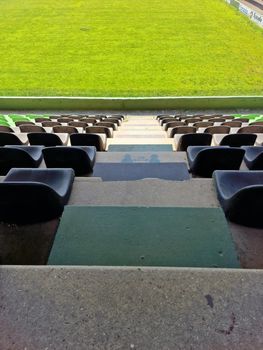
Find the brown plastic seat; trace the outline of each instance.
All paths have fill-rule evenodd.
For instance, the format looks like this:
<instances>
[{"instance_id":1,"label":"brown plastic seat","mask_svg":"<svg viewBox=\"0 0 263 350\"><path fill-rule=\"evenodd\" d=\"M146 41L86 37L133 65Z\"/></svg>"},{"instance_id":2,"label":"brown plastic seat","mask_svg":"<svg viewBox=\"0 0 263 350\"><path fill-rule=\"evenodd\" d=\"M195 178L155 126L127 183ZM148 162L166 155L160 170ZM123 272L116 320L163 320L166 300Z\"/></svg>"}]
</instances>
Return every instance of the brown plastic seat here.
<instances>
[{"instance_id":1,"label":"brown plastic seat","mask_svg":"<svg viewBox=\"0 0 263 350\"><path fill-rule=\"evenodd\" d=\"M196 127L183 126L179 126L174 128L171 130L170 136L171 138L176 134L183 134L192 133L196 133L197 129Z\"/></svg>"},{"instance_id":2,"label":"brown plastic seat","mask_svg":"<svg viewBox=\"0 0 263 350\"><path fill-rule=\"evenodd\" d=\"M107 119L107 115L101 114L97 114L93 116L98 120L103 120Z\"/></svg>"},{"instance_id":3,"label":"brown plastic seat","mask_svg":"<svg viewBox=\"0 0 263 350\"><path fill-rule=\"evenodd\" d=\"M106 119L109 119L113 118L118 119L122 121L124 120L124 116L120 114L113 114L107 117L109 118Z\"/></svg>"},{"instance_id":4,"label":"brown plastic seat","mask_svg":"<svg viewBox=\"0 0 263 350\"><path fill-rule=\"evenodd\" d=\"M53 128L53 132L56 133L67 133L69 134L78 133L78 131L76 127L70 126L54 126Z\"/></svg>"},{"instance_id":5,"label":"brown plastic seat","mask_svg":"<svg viewBox=\"0 0 263 350\"><path fill-rule=\"evenodd\" d=\"M164 124L164 130L166 131L170 128L179 126L183 126L187 124L186 123L182 121L171 121Z\"/></svg>"},{"instance_id":6,"label":"brown plastic seat","mask_svg":"<svg viewBox=\"0 0 263 350\"><path fill-rule=\"evenodd\" d=\"M222 117L228 120L233 120L236 118L233 116L229 115L226 115L222 116Z\"/></svg>"},{"instance_id":7,"label":"brown plastic seat","mask_svg":"<svg viewBox=\"0 0 263 350\"><path fill-rule=\"evenodd\" d=\"M223 115L221 114L215 114L211 115L206 115L201 117L201 119L206 119L206 120L218 118L223 118Z\"/></svg>"},{"instance_id":8,"label":"brown plastic seat","mask_svg":"<svg viewBox=\"0 0 263 350\"><path fill-rule=\"evenodd\" d=\"M4 126L0 125L0 132L14 132L14 131L11 127L7 126Z\"/></svg>"},{"instance_id":9,"label":"brown plastic seat","mask_svg":"<svg viewBox=\"0 0 263 350\"><path fill-rule=\"evenodd\" d=\"M236 132L239 133L254 133L258 134L259 133L263 133L263 126L257 125L251 125L253 126L248 126L242 127Z\"/></svg>"},{"instance_id":10,"label":"brown plastic seat","mask_svg":"<svg viewBox=\"0 0 263 350\"><path fill-rule=\"evenodd\" d=\"M173 115L169 115L161 114L162 115L158 115L157 114L156 119L160 121L161 120L167 118L173 118Z\"/></svg>"},{"instance_id":11,"label":"brown plastic seat","mask_svg":"<svg viewBox=\"0 0 263 350\"><path fill-rule=\"evenodd\" d=\"M101 134L99 133L105 134L108 138L112 138L113 137L112 134L111 130L107 127L97 126L90 126L92 127L87 127L85 128L85 132L89 134Z\"/></svg>"},{"instance_id":12,"label":"brown plastic seat","mask_svg":"<svg viewBox=\"0 0 263 350\"><path fill-rule=\"evenodd\" d=\"M170 122L175 121L177 120L173 117L167 117L169 118L164 118L160 120L159 121L160 125L163 126L165 125L163 124Z\"/></svg>"},{"instance_id":13,"label":"brown plastic seat","mask_svg":"<svg viewBox=\"0 0 263 350\"><path fill-rule=\"evenodd\" d=\"M236 121L245 122L249 122L249 118L235 118L234 120Z\"/></svg>"},{"instance_id":14,"label":"brown plastic seat","mask_svg":"<svg viewBox=\"0 0 263 350\"><path fill-rule=\"evenodd\" d=\"M19 127L21 132L23 133L26 132L24 133L35 132L46 132L44 128L40 126L34 125L22 125L20 126Z\"/></svg>"},{"instance_id":15,"label":"brown plastic seat","mask_svg":"<svg viewBox=\"0 0 263 350\"><path fill-rule=\"evenodd\" d=\"M61 118L61 115L50 115L49 118L51 120L58 120L56 119Z\"/></svg>"},{"instance_id":16,"label":"brown plastic seat","mask_svg":"<svg viewBox=\"0 0 263 350\"><path fill-rule=\"evenodd\" d=\"M229 134L231 128L228 126L213 126L206 128L204 131L204 133L217 134Z\"/></svg>"},{"instance_id":17,"label":"brown plastic seat","mask_svg":"<svg viewBox=\"0 0 263 350\"><path fill-rule=\"evenodd\" d=\"M211 122L207 121L209 122L202 121L200 121L193 124L193 126L197 128L201 128L206 127L213 126L213 122L209 121Z\"/></svg>"},{"instance_id":18,"label":"brown plastic seat","mask_svg":"<svg viewBox=\"0 0 263 350\"><path fill-rule=\"evenodd\" d=\"M233 128L236 127L240 127L242 126L242 122L236 121L227 121L225 122L224 122L220 125L224 126L228 126Z\"/></svg>"},{"instance_id":19,"label":"brown plastic seat","mask_svg":"<svg viewBox=\"0 0 263 350\"><path fill-rule=\"evenodd\" d=\"M49 118L48 118L38 117L40 118L35 118L35 122L37 123L41 123L49 120Z\"/></svg>"},{"instance_id":20,"label":"brown plastic seat","mask_svg":"<svg viewBox=\"0 0 263 350\"><path fill-rule=\"evenodd\" d=\"M198 117L194 118L187 118L184 120L187 124L194 123L201 121L202 120Z\"/></svg>"},{"instance_id":21,"label":"brown plastic seat","mask_svg":"<svg viewBox=\"0 0 263 350\"><path fill-rule=\"evenodd\" d=\"M109 117L104 121L112 122L118 125L119 126L121 126L122 120L117 118Z\"/></svg>"},{"instance_id":22,"label":"brown plastic seat","mask_svg":"<svg viewBox=\"0 0 263 350\"><path fill-rule=\"evenodd\" d=\"M86 122L88 125L88 123L91 124L95 124L97 123L97 119L96 118L88 117L84 117L80 118L81 123L82 122Z\"/></svg>"},{"instance_id":23,"label":"brown plastic seat","mask_svg":"<svg viewBox=\"0 0 263 350\"><path fill-rule=\"evenodd\" d=\"M43 127L52 127L61 125L61 123L54 121L46 121L41 123Z\"/></svg>"},{"instance_id":24,"label":"brown plastic seat","mask_svg":"<svg viewBox=\"0 0 263 350\"><path fill-rule=\"evenodd\" d=\"M253 122L248 125L251 126L255 126L253 125L259 126L263 126L263 121L259 121L257 122Z\"/></svg>"},{"instance_id":25,"label":"brown plastic seat","mask_svg":"<svg viewBox=\"0 0 263 350\"><path fill-rule=\"evenodd\" d=\"M220 118L216 117L208 119L209 123L210 121L215 123L216 122L224 122L227 120L225 118Z\"/></svg>"},{"instance_id":26,"label":"brown plastic seat","mask_svg":"<svg viewBox=\"0 0 263 350\"><path fill-rule=\"evenodd\" d=\"M60 123L67 123L71 121L74 121L74 118L66 117L60 117L62 118L59 118L56 120Z\"/></svg>"},{"instance_id":27,"label":"brown plastic seat","mask_svg":"<svg viewBox=\"0 0 263 350\"><path fill-rule=\"evenodd\" d=\"M16 121L15 124L16 126L25 125L35 125L35 123L33 122L28 121L24 120L25 121Z\"/></svg>"},{"instance_id":28,"label":"brown plastic seat","mask_svg":"<svg viewBox=\"0 0 263 350\"><path fill-rule=\"evenodd\" d=\"M102 122L97 123L97 126L103 126L111 128L114 130L117 130L117 125L115 123L107 122L104 121Z\"/></svg>"},{"instance_id":29,"label":"brown plastic seat","mask_svg":"<svg viewBox=\"0 0 263 350\"><path fill-rule=\"evenodd\" d=\"M87 125L87 123L83 121L72 121L67 124L70 126L82 128L85 128Z\"/></svg>"}]
</instances>

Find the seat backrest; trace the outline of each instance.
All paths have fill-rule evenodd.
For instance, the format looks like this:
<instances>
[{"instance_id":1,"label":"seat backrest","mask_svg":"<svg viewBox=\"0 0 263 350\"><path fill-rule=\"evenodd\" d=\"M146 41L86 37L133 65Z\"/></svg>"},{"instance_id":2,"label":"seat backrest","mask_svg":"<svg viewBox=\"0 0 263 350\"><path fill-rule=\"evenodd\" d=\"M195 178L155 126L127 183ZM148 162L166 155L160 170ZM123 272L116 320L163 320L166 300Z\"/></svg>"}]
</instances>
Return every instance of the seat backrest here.
<instances>
[{"instance_id":1,"label":"seat backrest","mask_svg":"<svg viewBox=\"0 0 263 350\"><path fill-rule=\"evenodd\" d=\"M119 127L121 125L122 119L115 118L111 117L109 117L105 120L111 122L112 122L118 125Z\"/></svg>"},{"instance_id":2,"label":"seat backrest","mask_svg":"<svg viewBox=\"0 0 263 350\"><path fill-rule=\"evenodd\" d=\"M210 121L207 122L203 121L198 121L200 122L196 122L192 125L195 127L200 128L206 127L213 126L214 123Z\"/></svg>"},{"instance_id":3,"label":"seat backrest","mask_svg":"<svg viewBox=\"0 0 263 350\"><path fill-rule=\"evenodd\" d=\"M182 121L171 121L164 124L164 129L166 132L169 128L173 127L182 126L186 125L186 123Z\"/></svg>"},{"instance_id":4,"label":"seat backrest","mask_svg":"<svg viewBox=\"0 0 263 350\"><path fill-rule=\"evenodd\" d=\"M117 130L117 125L115 123L107 122L104 121L102 122L97 123L97 126L103 126L112 128L113 130Z\"/></svg>"},{"instance_id":5,"label":"seat backrest","mask_svg":"<svg viewBox=\"0 0 263 350\"><path fill-rule=\"evenodd\" d=\"M53 132L56 133L66 133L70 134L74 133L78 133L78 132L77 128L76 128L72 126L54 126L53 128Z\"/></svg>"},{"instance_id":6,"label":"seat backrest","mask_svg":"<svg viewBox=\"0 0 263 350\"><path fill-rule=\"evenodd\" d=\"M236 121L245 122L249 122L249 118L235 118L234 120Z\"/></svg>"},{"instance_id":7,"label":"seat backrest","mask_svg":"<svg viewBox=\"0 0 263 350\"><path fill-rule=\"evenodd\" d=\"M92 134L100 133L104 134L108 137L111 138L112 136L111 130L107 127L99 126L94 126L90 127L86 127L85 130L86 133L94 133Z\"/></svg>"},{"instance_id":8,"label":"seat backrest","mask_svg":"<svg viewBox=\"0 0 263 350\"><path fill-rule=\"evenodd\" d=\"M192 133L196 133L197 129L196 127L184 126L177 126L179 127L172 128L171 132L170 137L172 137L176 134L183 134Z\"/></svg>"},{"instance_id":9,"label":"seat backrest","mask_svg":"<svg viewBox=\"0 0 263 350\"><path fill-rule=\"evenodd\" d=\"M33 122L28 121L24 120L25 121L15 121L15 125L17 126L26 125L35 125L35 123Z\"/></svg>"},{"instance_id":10,"label":"seat backrest","mask_svg":"<svg viewBox=\"0 0 263 350\"><path fill-rule=\"evenodd\" d=\"M97 151L104 151L105 149L103 143L103 142L100 136L96 134L71 134L70 137L71 145L76 146L95 146Z\"/></svg>"},{"instance_id":11,"label":"seat backrest","mask_svg":"<svg viewBox=\"0 0 263 350\"><path fill-rule=\"evenodd\" d=\"M162 126L167 123L169 122L173 122L174 120L174 122L177 120L173 117L167 117L169 118L164 118L159 120L160 125Z\"/></svg>"},{"instance_id":12,"label":"seat backrest","mask_svg":"<svg viewBox=\"0 0 263 350\"><path fill-rule=\"evenodd\" d=\"M31 224L45 222L60 217L63 211L64 207L55 191L46 185L44 184L34 182L30 183L16 182L2 182L0 185L0 221L13 224Z\"/></svg>"},{"instance_id":13,"label":"seat backrest","mask_svg":"<svg viewBox=\"0 0 263 350\"><path fill-rule=\"evenodd\" d=\"M88 124L95 124L97 123L97 119L96 118L88 117L82 117L84 118L80 118L81 123L82 122L86 122Z\"/></svg>"},{"instance_id":14,"label":"seat backrest","mask_svg":"<svg viewBox=\"0 0 263 350\"><path fill-rule=\"evenodd\" d=\"M214 147L209 147L198 152L194 161L193 166L191 170L194 173L204 177L212 177L213 171L218 170L238 170L242 162L245 152L242 148Z\"/></svg>"},{"instance_id":15,"label":"seat backrest","mask_svg":"<svg viewBox=\"0 0 263 350\"><path fill-rule=\"evenodd\" d=\"M60 147L48 147L43 150L43 154L44 158L47 168L72 168L74 171L76 176L80 176L90 174L92 171L92 166L91 161L86 151L80 147L74 146L62 146Z\"/></svg>"},{"instance_id":16,"label":"seat backrest","mask_svg":"<svg viewBox=\"0 0 263 350\"><path fill-rule=\"evenodd\" d=\"M4 132L0 132L0 146L11 145L22 145L22 142L15 134L11 133Z\"/></svg>"},{"instance_id":17,"label":"seat backrest","mask_svg":"<svg viewBox=\"0 0 263 350\"><path fill-rule=\"evenodd\" d=\"M63 144L59 136L53 133L28 133L28 135L27 135L30 145L42 145L46 147L55 146L59 146Z\"/></svg>"},{"instance_id":18,"label":"seat backrest","mask_svg":"<svg viewBox=\"0 0 263 350\"><path fill-rule=\"evenodd\" d=\"M54 121L46 121L41 123L43 127L49 127L60 126L61 124L61 123Z\"/></svg>"},{"instance_id":19,"label":"seat backrest","mask_svg":"<svg viewBox=\"0 0 263 350\"><path fill-rule=\"evenodd\" d=\"M7 147L0 147L0 175L6 175L11 168L35 168L35 163L31 156L30 157L29 153L24 150L19 148Z\"/></svg>"},{"instance_id":20,"label":"seat backrest","mask_svg":"<svg viewBox=\"0 0 263 350\"><path fill-rule=\"evenodd\" d=\"M210 145L212 140L212 136L211 134L199 133L195 133L193 134L186 134L181 136L179 142L178 141L177 151L187 151L187 148L190 146L208 146Z\"/></svg>"},{"instance_id":21,"label":"seat backrest","mask_svg":"<svg viewBox=\"0 0 263 350\"><path fill-rule=\"evenodd\" d=\"M202 120L198 117L194 118L187 118L184 120L187 124L194 123L201 121Z\"/></svg>"},{"instance_id":22,"label":"seat backrest","mask_svg":"<svg viewBox=\"0 0 263 350\"><path fill-rule=\"evenodd\" d=\"M35 118L35 122L40 123L50 120L49 118L39 117L37 118Z\"/></svg>"},{"instance_id":23,"label":"seat backrest","mask_svg":"<svg viewBox=\"0 0 263 350\"><path fill-rule=\"evenodd\" d=\"M75 120L73 119L75 118L67 117L60 117L62 118L57 118L57 122L62 123L68 123Z\"/></svg>"},{"instance_id":24,"label":"seat backrest","mask_svg":"<svg viewBox=\"0 0 263 350\"><path fill-rule=\"evenodd\" d=\"M242 122L236 121L226 121L224 122L220 125L225 126L234 127L232 128L236 127L240 127L242 126Z\"/></svg>"},{"instance_id":25,"label":"seat backrest","mask_svg":"<svg viewBox=\"0 0 263 350\"><path fill-rule=\"evenodd\" d=\"M14 130L10 127L8 126L0 125L0 132L14 132Z\"/></svg>"},{"instance_id":26,"label":"seat backrest","mask_svg":"<svg viewBox=\"0 0 263 350\"><path fill-rule=\"evenodd\" d=\"M251 126L255 126L253 125L259 126L263 126L263 121L255 121L257 122L253 122L248 125Z\"/></svg>"},{"instance_id":27,"label":"seat backrest","mask_svg":"<svg viewBox=\"0 0 263 350\"><path fill-rule=\"evenodd\" d=\"M46 132L44 128L40 126L34 125L20 125L19 127L21 132L23 133L24 132L28 133L29 132L37 132L41 133L40 132L44 133Z\"/></svg>"},{"instance_id":28,"label":"seat backrest","mask_svg":"<svg viewBox=\"0 0 263 350\"><path fill-rule=\"evenodd\" d=\"M256 141L257 135L253 134L230 134L225 136L224 136L220 143L220 145L224 146L237 147L254 145L255 141Z\"/></svg>"},{"instance_id":29,"label":"seat backrest","mask_svg":"<svg viewBox=\"0 0 263 350\"><path fill-rule=\"evenodd\" d=\"M72 121L67 124L70 126L84 128L88 125L87 124L85 121Z\"/></svg>"},{"instance_id":30,"label":"seat backrest","mask_svg":"<svg viewBox=\"0 0 263 350\"><path fill-rule=\"evenodd\" d=\"M213 126L206 128L204 131L204 133L217 134L228 134L230 131L230 127L228 126Z\"/></svg>"},{"instance_id":31,"label":"seat backrest","mask_svg":"<svg viewBox=\"0 0 263 350\"><path fill-rule=\"evenodd\" d=\"M263 133L263 126L257 125L251 125L253 126L249 126L241 127L238 131L238 133Z\"/></svg>"},{"instance_id":32,"label":"seat backrest","mask_svg":"<svg viewBox=\"0 0 263 350\"><path fill-rule=\"evenodd\" d=\"M221 118L216 117L208 119L208 121L215 122L213 123L218 122L224 122L227 120L225 118Z\"/></svg>"}]
</instances>

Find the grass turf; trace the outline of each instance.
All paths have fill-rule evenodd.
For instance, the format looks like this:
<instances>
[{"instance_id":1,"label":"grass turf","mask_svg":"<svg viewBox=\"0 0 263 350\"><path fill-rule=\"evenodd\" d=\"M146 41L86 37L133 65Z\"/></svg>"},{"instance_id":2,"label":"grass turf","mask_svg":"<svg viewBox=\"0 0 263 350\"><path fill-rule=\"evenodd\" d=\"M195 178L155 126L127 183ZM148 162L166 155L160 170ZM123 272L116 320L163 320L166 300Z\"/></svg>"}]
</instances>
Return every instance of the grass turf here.
<instances>
[{"instance_id":1,"label":"grass turf","mask_svg":"<svg viewBox=\"0 0 263 350\"><path fill-rule=\"evenodd\" d=\"M131 96L214 95L254 95L263 93L263 31L241 14L226 4L224 0L165 0L99 0L70 0L64 1L36 0L0 0L0 48L1 56L0 95Z\"/></svg>"}]
</instances>

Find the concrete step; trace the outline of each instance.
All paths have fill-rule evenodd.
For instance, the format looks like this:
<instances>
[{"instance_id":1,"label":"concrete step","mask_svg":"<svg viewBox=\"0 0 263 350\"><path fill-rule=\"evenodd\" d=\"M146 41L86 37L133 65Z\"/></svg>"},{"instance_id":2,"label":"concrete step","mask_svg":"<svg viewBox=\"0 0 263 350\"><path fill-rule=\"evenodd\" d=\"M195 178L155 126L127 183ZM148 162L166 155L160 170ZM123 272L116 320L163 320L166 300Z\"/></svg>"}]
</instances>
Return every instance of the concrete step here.
<instances>
[{"instance_id":1,"label":"concrete step","mask_svg":"<svg viewBox=\"0 0 263 350\"><path fill-rule=\"evenodd\" d=\"M262 293L263 272L256 270L153 268L39 267L13 267L1 266L1 309L0 322L5 325L0 331L0 349L65 349L65 344L70 344L71 349L194 349L198 350L223 349L262 349L263 340L262 331L263 316Z\"/></svg>"}]
</instances>

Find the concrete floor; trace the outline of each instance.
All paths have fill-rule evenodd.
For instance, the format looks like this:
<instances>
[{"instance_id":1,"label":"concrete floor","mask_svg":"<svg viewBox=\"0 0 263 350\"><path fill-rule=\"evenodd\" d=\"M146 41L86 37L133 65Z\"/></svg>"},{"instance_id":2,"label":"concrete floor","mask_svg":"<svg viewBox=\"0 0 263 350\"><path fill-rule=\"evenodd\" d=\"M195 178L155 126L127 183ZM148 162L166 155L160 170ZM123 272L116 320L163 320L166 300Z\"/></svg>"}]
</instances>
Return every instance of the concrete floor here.
<instances>
[{"instance_id":1,"label":"concrete floor","mask_svg":"<svg viewBox=\"0 0 263 350\"><path fill-rule=\"evenodd\" d=\"M174 350L178 349L187 350L219 350L223 349L240 350L261 350L263 346L262 328L263 324L263 271L203 269L150 268L112 268L16 267L2 267L0 295L1 304L0 323L0 349L53 350L80 349L113 349Z\"/></svg>"}]
</instances>

